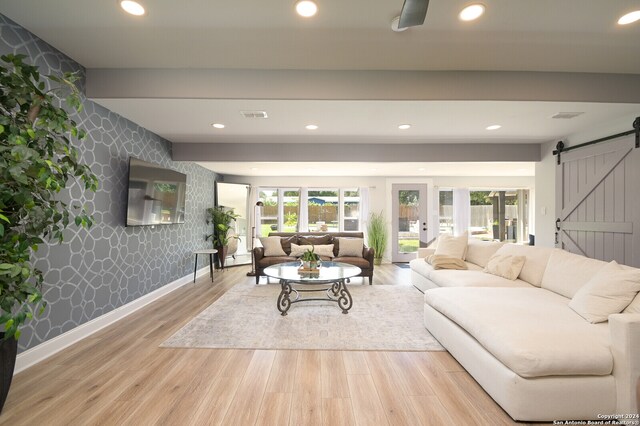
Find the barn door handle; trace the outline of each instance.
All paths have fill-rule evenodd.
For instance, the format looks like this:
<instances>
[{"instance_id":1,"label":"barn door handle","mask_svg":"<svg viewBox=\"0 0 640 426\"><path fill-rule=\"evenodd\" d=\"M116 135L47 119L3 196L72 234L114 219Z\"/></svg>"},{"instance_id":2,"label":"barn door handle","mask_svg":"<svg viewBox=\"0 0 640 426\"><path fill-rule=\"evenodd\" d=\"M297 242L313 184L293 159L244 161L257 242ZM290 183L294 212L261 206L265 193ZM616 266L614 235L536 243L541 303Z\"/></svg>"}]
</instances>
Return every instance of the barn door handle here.
<instances>
[{"instance_id":1,"label":"barn door handle","mask_svg":"<svg viewBox=\"0 0 640 426\"><path fill-rule=\"evenodd\" d=\"M560 224L561 220L558 218L555 223L556 223L556 230L559 231L560 231Z\"/></svg>"}]
</instances>

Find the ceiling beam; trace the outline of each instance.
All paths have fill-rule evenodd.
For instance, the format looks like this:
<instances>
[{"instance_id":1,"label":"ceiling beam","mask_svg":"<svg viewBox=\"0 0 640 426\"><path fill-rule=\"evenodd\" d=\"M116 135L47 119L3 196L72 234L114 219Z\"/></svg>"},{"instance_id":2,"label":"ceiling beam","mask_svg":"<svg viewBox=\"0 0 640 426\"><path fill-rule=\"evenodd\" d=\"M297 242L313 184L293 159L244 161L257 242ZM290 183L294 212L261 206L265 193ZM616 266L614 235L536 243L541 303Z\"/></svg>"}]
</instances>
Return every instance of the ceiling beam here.
<instances>
[{"instance_id":1,"label":"ceiling beam","mask_svg":"<svg viewBox=\"0 0 640 426\"><path fill-rule=\"evenodd\" d=\"M640 103L640 74L607 74L585 73L472 71L363 71L275 70L186 69L87 69L86 93L89 98L253 99L369 100L481 100Z\"/></svg>"},{"instance_id":2,"label":"ceiling beam","mask_svg":"<svg viewBox=\"0 0 640 426\"><path fill-rule=\"evenodd\" d=\"M266 162L298 162L302 161L323 162L473 162L540 161L540 144L336 144L310 145L306 144L240 143L173 143L172 148L172 157L173 161Z\"/></svg>"}]
</instances>

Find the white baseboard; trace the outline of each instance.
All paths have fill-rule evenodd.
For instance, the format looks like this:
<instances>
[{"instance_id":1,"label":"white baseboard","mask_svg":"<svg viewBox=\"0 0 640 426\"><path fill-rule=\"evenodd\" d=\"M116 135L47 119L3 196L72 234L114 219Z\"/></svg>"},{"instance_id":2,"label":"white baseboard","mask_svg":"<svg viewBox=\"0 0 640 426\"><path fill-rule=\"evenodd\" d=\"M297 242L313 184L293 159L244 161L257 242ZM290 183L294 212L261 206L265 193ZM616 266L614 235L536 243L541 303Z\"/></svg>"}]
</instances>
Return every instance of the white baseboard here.
<instances>
[{"instance_id":1,"label":"white baseboard","mask_svg":"<svg viewBox=\"0 0 640 426\"><path fill-rule=\"evenodd\" d=\"M140 309L152 302L185 285L193 282L193 274L189 274L145 295L94 319L78 326L62 334L44 342L17 355L14 375L50 357L58 352L79 341L114 323ZM197 271L196 275L199 277L209 273L209 265Z\"/></svg>"}]
</instances>

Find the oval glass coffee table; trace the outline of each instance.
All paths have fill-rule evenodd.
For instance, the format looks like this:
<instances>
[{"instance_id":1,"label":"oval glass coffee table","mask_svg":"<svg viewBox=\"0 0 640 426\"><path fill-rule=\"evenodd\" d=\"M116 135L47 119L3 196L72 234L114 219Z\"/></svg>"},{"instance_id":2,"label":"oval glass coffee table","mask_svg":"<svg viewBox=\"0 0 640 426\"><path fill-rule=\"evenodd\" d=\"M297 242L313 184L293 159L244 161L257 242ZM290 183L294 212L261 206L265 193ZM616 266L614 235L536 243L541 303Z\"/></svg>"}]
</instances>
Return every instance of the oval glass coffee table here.
<instances>
[{"instance_id":1,"label":"oval glass coffee table","mask_svg":"<svg viewBox=\"0 0 640 426\"><path fill-rule=\"evenodd\" d=\"M337 262L322 262L321 267L316 271L300 271L301 262L289 262L270 266L264 269L264 275L278 279L281 285L281 291L278 297L277 306L282 315L286 316L291 304L306 301L329 301L336 302L341 309L343 314L347 314L353 303L352 298L346 286L352 277L359 275L362 272L360 268L349 264ZM302 298L300 294L305 292L325 292L327 297L316 297ZM305 285L331 285L318 288L293 288L296 284Z\"/></svg>"}]
</instances>

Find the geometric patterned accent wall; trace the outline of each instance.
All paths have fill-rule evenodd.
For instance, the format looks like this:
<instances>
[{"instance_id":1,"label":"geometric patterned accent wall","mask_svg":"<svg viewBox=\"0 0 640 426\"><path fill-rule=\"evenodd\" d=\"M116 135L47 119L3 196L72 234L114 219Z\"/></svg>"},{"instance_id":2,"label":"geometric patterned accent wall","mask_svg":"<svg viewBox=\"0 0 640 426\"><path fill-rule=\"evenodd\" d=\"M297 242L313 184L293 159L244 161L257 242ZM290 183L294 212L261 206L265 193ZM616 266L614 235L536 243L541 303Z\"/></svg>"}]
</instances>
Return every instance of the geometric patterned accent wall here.
<instances>
[{"instance_id":1,"label":"geometric patterned accent wall","mask_svg":"<svg viewBox=\"0 0 640 426\"><path fill-rule=\"evenodd\" d=\"M44 313L25 326L19 344L21 352L102 315L193 272L193 250L209 247L204 237L208 230L205 220L205 209L214 205L214 173L194 163L176 162L171 161L171 144L166 140L89 100L84 99L84 110L72 117L87 134L87 138L78 144L83 160L99 178L99 191L85 194L79 185L72 185L63 197L71 201L83 204L94 216L95 224L90 230L76 228L72 224L65 234L65 242L59 246L42 244L34 259L35 265L45 273L43 292L48 305ZM186 214L184 224L135 227L125 227L128 165L129 155L187 174ZM27 55L27 61L38 66L42 75L74 71L84 74L84 68L25 29L0 14L0 54L14 53Z\"/></svg>"}]
</instances>

